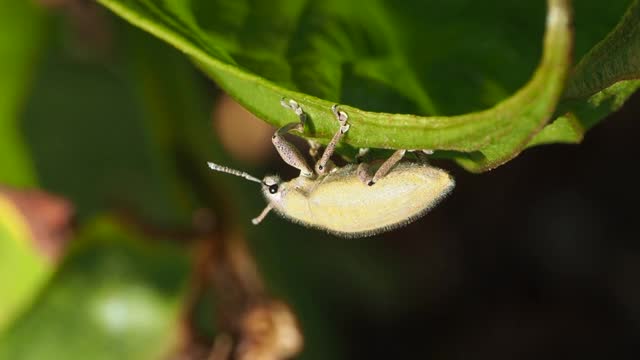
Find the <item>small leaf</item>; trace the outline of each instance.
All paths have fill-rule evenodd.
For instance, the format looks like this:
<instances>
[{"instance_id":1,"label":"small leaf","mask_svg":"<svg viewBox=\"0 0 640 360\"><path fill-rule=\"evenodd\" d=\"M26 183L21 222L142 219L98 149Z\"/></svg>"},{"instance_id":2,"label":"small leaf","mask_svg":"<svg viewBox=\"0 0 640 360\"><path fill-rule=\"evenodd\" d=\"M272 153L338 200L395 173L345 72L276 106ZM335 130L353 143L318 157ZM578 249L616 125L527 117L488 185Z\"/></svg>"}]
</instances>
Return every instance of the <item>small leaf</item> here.
<instances>
[{"instance_id":1,"label":"small leaf","mask_svg":"<svg viewBox=\"0 0 640 360\"><path fill-rule=\"evenodd\" d=\"M640 1L634 0L624 16L613 30L587 54L585 55L574 69L564 96L567 99L582 99L587 98L607 88L620 81L640 78Z\"/></svg>"},{"instance_id":2,"label":"small leaf","mask_svg":"<svg viewBox=\"0 0 640 360\"><path fill-rule=\"evenodd\" d=\"M616 83L584 100L573 100L562 103L559 112L563 112L564 108L564 114L547 126L533 138L528 147L542 144L555 143L577 143L581 142L586 131L597 124L600 120L606 117L610 113L618 110L630 96L640 88L640 80L624 80Z\"/></svg>"},{"instance_id":3,"label":"small leaf","mask_svg":"<svg viewBox=\"0 0 640 360\"><path fill-rule=\"evenodd\" d=\"M610 113L619 109L622 105L640 86L640 28L640 1L634 0L623 17L613 30L584 56L575 68L570 78L558 111L561 116L537 135L528 146L533 146L538 144L559 142L568 143L576 143L581 141L585 132Z\"/></svg>"}]
</instances>

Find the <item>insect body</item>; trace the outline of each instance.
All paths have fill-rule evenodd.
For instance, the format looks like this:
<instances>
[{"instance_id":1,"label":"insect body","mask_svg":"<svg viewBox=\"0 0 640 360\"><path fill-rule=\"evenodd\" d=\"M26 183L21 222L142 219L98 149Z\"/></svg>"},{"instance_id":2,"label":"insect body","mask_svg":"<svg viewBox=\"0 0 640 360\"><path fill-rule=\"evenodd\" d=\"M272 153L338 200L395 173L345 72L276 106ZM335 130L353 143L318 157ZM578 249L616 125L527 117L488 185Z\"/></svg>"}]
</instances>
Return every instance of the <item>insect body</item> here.
<instances>
[{"instance_id":1,"label":"insect body","mask_svg":"<svg viewBox=\"0 0 640 360\"><path fill-rule=\"evenodd\" d=\"M284 217L298 223L347 237L358 237L369 236L407 224L424 214L450 192L454 185L452 177L443 170L429 165L423 161L419 162L401 161L406 151L399 150L377 168L373 175L368 172L375 164L363 163L337 167L329 160L336 145L348 130L347 115L335 106L332 109L341 126L312 171L296 148L281 136L292 129L301 129L307 116L295 101L283 101L282 105L295 111L301 121L283 126L274 135L272 139L276 148L285 161L301 171L300 176L285 183L276 176L268 176L260 180L246 173L211 163L208 165L214 170L230 173L262 184L262 191L269 205L253 221L254 225L260 223L272 209ZM312 155L318 147L312 145Z\"/></svg>"}]
</instances>

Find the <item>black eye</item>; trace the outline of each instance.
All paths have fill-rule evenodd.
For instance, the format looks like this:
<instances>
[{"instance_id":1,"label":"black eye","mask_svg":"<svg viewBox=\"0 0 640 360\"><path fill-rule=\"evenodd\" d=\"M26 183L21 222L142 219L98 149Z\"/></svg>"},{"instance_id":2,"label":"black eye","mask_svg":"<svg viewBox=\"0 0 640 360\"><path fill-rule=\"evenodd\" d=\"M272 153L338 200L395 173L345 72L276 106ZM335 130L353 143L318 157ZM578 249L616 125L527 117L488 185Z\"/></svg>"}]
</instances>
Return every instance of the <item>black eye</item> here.
<instances>
[{"instance_id":1,"label":"black eye","mask_svg":"<svg viewBox=\"0 0 640 360\"><path fill-rule=\"evenodd\" d=\"M272 195L273 194L277 193L278 189L278 185L276 184L269 186L269 191Z\"/></svg>"}]
</instances>

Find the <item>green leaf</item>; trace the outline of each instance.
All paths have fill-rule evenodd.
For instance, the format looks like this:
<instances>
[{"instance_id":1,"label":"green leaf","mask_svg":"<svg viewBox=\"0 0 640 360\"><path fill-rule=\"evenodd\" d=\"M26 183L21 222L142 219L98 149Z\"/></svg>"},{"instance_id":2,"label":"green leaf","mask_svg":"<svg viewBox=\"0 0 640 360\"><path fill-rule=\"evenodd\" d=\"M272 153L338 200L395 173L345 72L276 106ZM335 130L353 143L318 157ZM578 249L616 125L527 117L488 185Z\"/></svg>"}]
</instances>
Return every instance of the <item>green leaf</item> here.
<instances>
[{"instance_id":1,"label":"green leaf","mask_svg":"<svg viewBox=\"0 0 640 360\"><path fill-rule=\"evenodd\" d=\"M567 87L564 97L568 99L583 99L591 96L607 88L620 81L640 78L640 1L634 0L624 16L615 28L587 54L583 57L574 70Z\"/></svg>"},{"instance_id":2,"label":"green leaf","mask_svg":"<svg viewBox=\"0 0 640 360\"><path fill-rule=\"evenodd\" d=\"M312 119L304 131L306 137L326 142L338 128L329 108L335 103L342 103L349 114L352 127L345 141L356 147L456 150L467 154L448 152L469 170L480 171L495 167L517 155L554 115L571 63L572 38L569 2L564 0L548 0L548 12L541 59L530 80L525 81L535 66L534 59L540 56L543 15L541 2L528 2L509 5L501 1L476 2L463 0L447 2L338 1L308 2L289 0L274 1L172 0L98 0L115 13L185 52L215 81L250 110L271 124L279 126L295 120L294 115L279 106L280 97L294 98L301 103ZM590 43L590 37L579 34L580 46ZM577 29L588 34L588 27L580 24ZM580 12L587 5L595 1L580 2ZM609 6L614 10L622 0Z\"/></svg>"},{"instance_id":3,"label":"green leaf","mask_svg":"<svg viewBox=\"0 0 640 360\"><path fill-rule=\"evenodd\" d=\"M623 17L613 30L583 57L573 71L564 94L558 112L561 116L537 135L528 146L546 143L576 143L581 141L585 132L610 113L619 109L623 104L640 86L640 59L640 1L634 0Z\"/></svg>"},{"instance_id":4,"label":"green leaf","mask_svg":"<svg viewBox=\"0 0 640 360\"><path fill-rule=\"evenodd\" d=\"M22 105L31 81L31 72L44 39L45 19L32 2L28 1L0 0L0 25L0 73L2 77L0 84L0 182L14 186L25 186L35 184L36 179L27 148L20 133L18 120Z\"/></svg>"},{"instance_id":5,"label":"green leaf","mask_svg":"<svg viewBox=\"0 0 640 360\"><path fill-rule=\"evenodd\" d=\"M384 104L380 110L410 111L427 114L437 112L437 107L428 91L428 83L418 81L417 73L429 62L413 64L407 48L413 30L397 26L404 20L384 8L390 4L375 2L312 2L305 4L293 1L267 2L231 2L124 0L102 0L101 3L134 24L169 42L189 55L223 88L253 112L274 125L282 125L296 119L278 104L281 97L293 98L301 102L313 121L306 129L307 137L327 141L333 134L338 126L329 109L333 103L358 104L355 98L381 98ZM543 58L532 79L514 95L488 110L450 117L439 116L431 117L370 112L344 106L350 117L352 127L346 141L357 147L446 149L462 151L487 151L487 156L479 163L465 164L469 167L483 168L494 166L514 155L548 119L562 90L569 63L571 44L567 1L551 0L549 6L552 21L548 22ZM434 42L441 39L435 26L428 34ZM357 81L364 74L374 86ZM402 101L388 101L389 94ZM454 49L444 53L460 56ZM488 8L497 12L500 7Z\"/></svg>"},{"instance_id":6,"label":"green leaf","mask_svg":"<svg viewBox=\"0 0 640 360\"><path fill-rule=\"evenodd\" d=\"M577 100L565 101L561 103L559 113L565 113L547 126L533 138L528 147L542 144L555 143L580 143L587 131L610 113L619 109L630 96L640 88L640 80L624 80L616 83L584 100Z\"/></svg>"},{"instance_id":7,"label":"green leaf","mask_svg":"<svg viewBox=\"0 0 640 360\"><path fill-rule=\"evenodd\" d=\"M55 264L36 248L36 241L24 216L10 199L0 193L0 295L0 333L23 311L27 308L38 291L46 282L53 270Z\"/></svg>"},{"instance_id":8,"label":"green leaf","mask_svg":"<svg viewBox=\"0 0 640 360\"><path fill-rule=\"evenodd\" d=\"M78 246L71 252L34 306L0 341L0 359L85 359L89 356L93 359L159 359L175 349L178 339L178 322L189 268L188 259L183 250L129 231L106 219L102 219L87 226L80 236Z\"/></svg>"}]
</instances>

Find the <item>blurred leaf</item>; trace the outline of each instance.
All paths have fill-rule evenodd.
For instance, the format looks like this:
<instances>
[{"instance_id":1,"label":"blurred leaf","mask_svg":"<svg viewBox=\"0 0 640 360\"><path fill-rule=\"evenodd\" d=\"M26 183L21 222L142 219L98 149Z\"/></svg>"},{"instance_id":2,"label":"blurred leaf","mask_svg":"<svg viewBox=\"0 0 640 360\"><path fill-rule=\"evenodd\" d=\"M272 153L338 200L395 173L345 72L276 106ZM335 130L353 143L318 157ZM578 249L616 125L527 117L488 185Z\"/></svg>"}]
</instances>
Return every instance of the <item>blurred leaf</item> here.
<instances>
[{"instance_id":1,"label":"blurred leaf","mask_svg":"<svg viewBox=\"0 0 640 360\"><path fill-rule=\"evenodd\" d=\"M186 208L193 209L202 206L209 200L200 198L209 190L201 188L202 184L193 184L197 173L208 175L209 171L205 165L207 160L222 153L217 145L212 132L210 113L215 98L207 93L203 79L192 64L177 51L155 38L125 23L122 30L126 43L128 58L128 69L141 110L149 136L156 145L156 153L170 171L171 176L178 178L176 185Z\"/></svg>"},{"instance_id":2,"label":"blurred leaf","mask_svg":"<svg viewBox=\"0 0 640 360\"><path fill-rule=\"evenodd\" d=\"M11 322L20 313L27 308L38 291L46 282L54 268L54 262L40 249L36 246L37 242L24 214L20 212L17 206L6 194L0 193L0 322L0 335Z\"/></svg>"},{"instance_id":3,"label":"blurred leaf","mask_svg":"<svg viewBox=\"0 0 640 360\"><path fill-rule=\"evenodd\" d=\"M112 208L125 209L147 220L172 226L188 223L190 218L179 195L173 185L173 170L167 167L158 143L152 134L144 117L145 109L135 90L137 83L128 72L128 58L120 62L103 58L89 58L78 55L74 48L65 43L66 30L62 23L57 29L57 41L52 42L46 59L36 73L34 85L25 105L22 125L27 143L31 151L41 186L69 198L76 206L80 220ZM117 40L127 39L118 33ZM64 83L64 91L59 87Z\"/></svg>"},{"instance_id":4,"label":"blurred leaf","mask_svg":"<svg viewBox=\"0 0 640 360\"><path fill-rule=\"evenodd\" d=\"M15 186L35 185L36 179L30 159L18 126L18 120L25 96L32 79L31 73L43 42L45 26L45 18L35 7L31 1L0 0L0 59L0 73L1 77L0 86L0 183Z\"/></svg>"},{"instance_id":5,"label":"blurred leaf","mask_svg":"<svg viewBox=\"0 0 640 360\"><path fill-rule=\"evenodd\" d=\"M87 226L79 237L77 246L68 256L32 309L0 339L0 359L157 359L167 355L178 344L178 321L189 269L188 259L183 249L165 244L154 239L152 243L142 235L133 233L104 218Z\"/></svg>"}]
</instances>

